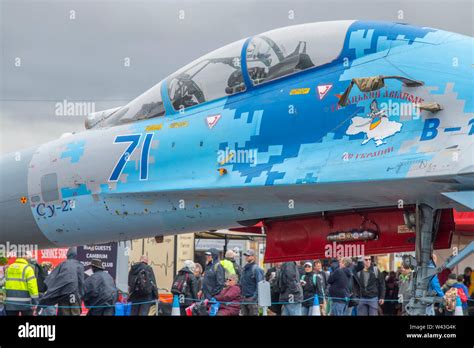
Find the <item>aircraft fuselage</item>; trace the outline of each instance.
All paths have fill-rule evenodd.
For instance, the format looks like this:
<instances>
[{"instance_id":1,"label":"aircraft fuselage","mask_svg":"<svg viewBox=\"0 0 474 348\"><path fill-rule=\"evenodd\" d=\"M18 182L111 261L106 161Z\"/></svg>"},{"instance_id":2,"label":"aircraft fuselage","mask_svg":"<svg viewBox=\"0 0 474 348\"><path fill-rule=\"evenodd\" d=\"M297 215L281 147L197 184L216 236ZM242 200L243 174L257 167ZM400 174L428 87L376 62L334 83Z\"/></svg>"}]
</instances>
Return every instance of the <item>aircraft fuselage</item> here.
<instances>
[{"instance_id":1,"label":"aircraft fuselage","mask_svg":"<svg viewBox=\"0 0 474 348\"><path fill-rule=\"evenodd\" d=\"M460 207L458 202L442 194L448 192L466 192L474 190L474 116L472 38L439 30L389 23L348 21L338 24L343 32L339 53L330 62L264 83L253 85L244 71L244 91L179 110L174 110L165 79L160 89L166 115L113 126L103 125L1 158L0 215L0 242L35 243L42 247L67 246L233 227L244 221L317 212L413 204L422 201L436 208ZM345 107L337 104L352 78L379 76L404 76L424 83L421 87L407 87L397 80L387 80L381 89L363 93L354 86ZM443 108L436 112L421 110L413 105L438 102ZM241 62L246 60L250 38L243 43Z\"/></svg>"}]
</instances>

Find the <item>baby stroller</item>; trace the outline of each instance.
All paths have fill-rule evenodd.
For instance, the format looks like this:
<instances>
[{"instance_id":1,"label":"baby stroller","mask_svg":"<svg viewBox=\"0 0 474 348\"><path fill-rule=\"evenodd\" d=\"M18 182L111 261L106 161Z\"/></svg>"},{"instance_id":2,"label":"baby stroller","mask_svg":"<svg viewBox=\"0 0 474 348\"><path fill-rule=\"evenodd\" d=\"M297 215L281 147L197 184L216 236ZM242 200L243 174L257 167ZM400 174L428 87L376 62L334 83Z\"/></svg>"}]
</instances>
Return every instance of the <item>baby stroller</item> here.
<instances>
[{"instance_id":1,"label":"baby stroller","mask_svg":"<svg viewBox=\"0 0 474 348\"><path fill-rule=\"evenodd\" d=\"M207 298L206 300L197 302L186 308L186 315L189 316L215 316L217 313L220 304L213 299L212 298L211 303Z\"/></svg>"}]
</instances>

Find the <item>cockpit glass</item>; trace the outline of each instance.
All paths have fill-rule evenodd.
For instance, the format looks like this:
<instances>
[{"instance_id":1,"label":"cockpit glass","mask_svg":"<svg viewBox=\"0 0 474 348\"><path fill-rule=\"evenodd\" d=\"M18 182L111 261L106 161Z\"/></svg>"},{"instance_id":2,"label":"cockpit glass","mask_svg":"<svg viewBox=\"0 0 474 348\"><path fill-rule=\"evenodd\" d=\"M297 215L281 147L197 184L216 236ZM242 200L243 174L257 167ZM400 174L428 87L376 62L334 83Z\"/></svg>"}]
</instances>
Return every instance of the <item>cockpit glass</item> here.
<instances>
[{"instance_id":1,"label":"cockpit glass","mask_svg":"<svg viewBox=\"0 0 474 348\"><path fill-rule=\"evenodd\" d=\"M254 85L269 81L328 63L336 59L341 52L347 30L352 21L343 21L341 22L324 22L292 26L267 32L253 38L247 48L246 56L248 73Z\"/></svg>"},{"instance_id":2,"label":"cockpit glass","mask_svg":"<svg viewBox=\"0 0 474 348\"><path fill-rule=\"evenodd\" d=\"M127 105L113 113L109 118L105 120L105 126L111 126L118 125L161 116L165 116L165 110L161 94L162 81L156 85L148 90L144 93L127 104Z\"/></svg>"},{"instance_id":3,"label":"cockpit glass","mask_svg":"<svg viewBox=\"0 0 474 348\"><path fill-rule=\"evenodd\" d=\"M254 85L270 81L334 61L341 53L347 31L353 21L339 21L335 22L323 22L299 25L273 30L252 38L247 47L246 52L247 73ZM241 55L244 39L218 49L196 60L182 68L167 78L167 89L172 106L176 110L182 109L245 91L246 87L242 76ZM161 82L113 113L104 122L105 126L117 125L165 115L165 110L161 94Z\"/></svg>"},{"instance_id":4,"label":"cockpit glass","mask_svg":"<svg viewBox=\"0 0 474 348\"><path fill-rule=\"evenodd\" d=\"M245 87L241 71L241 50L245 40L240 40L210 53L194 61L170 76L167 80L169 96L174 109L177 110L189 107L244 91Z\"/></svg>"}]
</instances>

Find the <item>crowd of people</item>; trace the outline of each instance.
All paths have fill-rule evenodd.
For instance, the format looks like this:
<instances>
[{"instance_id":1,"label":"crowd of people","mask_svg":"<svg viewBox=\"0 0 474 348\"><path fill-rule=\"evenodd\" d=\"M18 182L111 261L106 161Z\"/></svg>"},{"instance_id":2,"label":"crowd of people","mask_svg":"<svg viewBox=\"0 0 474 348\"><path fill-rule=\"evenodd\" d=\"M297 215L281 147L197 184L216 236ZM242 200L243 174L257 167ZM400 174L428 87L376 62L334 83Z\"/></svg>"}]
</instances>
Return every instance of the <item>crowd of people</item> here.
<instances>
[{"instance_id":1,"label":"crowd of people","mask_svg":"<svg viewBox=\"0 0 474 348\"><path fill-rule=\"evenodd\" d=\"M217 315L258 315L260 310L258 306L258 284L263 278L270 283L271 305L268 310L272 315L295 316L313 315L314 307L318 306L320 315L343 316L350 315L365 316L388 315L407 315L406 307L412 297L413 283L413 269L401 267L397 272L380 271L374 263L374 258L369 256L358 258L340 258L323 267L322 260L276 263L265 272L255 262L255 251L249 250L244 253L246 263L242 270L235 260L235 254L231 251L226 252L224 260L219 260L217 250L211 249L206 253L207 261L204 273L198 263L188 260L175 278L172 289L173 295L182 296L185 300L181 302L181 314L186 316L187 310L205 301L220 303ZM463 315L473 314L474 300L474 285L472 281L472 269L467 267L462 275L450 274L445 284L441 288L437 274L430 279L430 291L440 297L442 301L427 308L426 315L454 315L458 297L462 303ZM207 315L206 311L196 310L193 315ZM436 261L433 254L433 268ZM187 278L182 274L189 274Z\"/></svg>"},{"instance_id":2,"label":"crowd of people","mask_svg":"<svg viewBox=\"0 0 474 348\"><path fill-rule=\"evenodd\" d=\"M243 267L237 261L235 252L229 249L221 260L217 249L210 249L205 254L205 265L187 259L172 280L171 294L178 299L180 315L254 316L261 315L264 309L259 307L259 283L264 280L269 281L271 305L268 309L268 315L297 316L313 315L316 307L318 315L344 316L407 315L406 306L412 296L413 270L401 266L397 272L380 271L372 257L334 259L324 263L320 260L294 261L274 264L265 271L257 264L255 251L251 249L244 252L245 263ZM113 316L120 293L113 279L104 269L102 262L97 259L92 260L87 273L77 259L77 248L70 248L67 253L67 260L52 270L49 264L39 265L33 258L20 255L6 270L3 281L6 292L4 308L0 308L0 313L12 316L25 315L54 315L67 316L80 315L86 311L89 316ZM429 290L443 300L427 308L427 315L454 315L460 299L463 315L473 315L474 297L474 286L472 269L467 267L462 275L450 274L441 286L438 276L431 277ZM128 277L128 300L131 315L147 316L159 301L159 290L155 275L147 256L143 255L138 262L131 266Z\"/></svg>"}]
</instances>

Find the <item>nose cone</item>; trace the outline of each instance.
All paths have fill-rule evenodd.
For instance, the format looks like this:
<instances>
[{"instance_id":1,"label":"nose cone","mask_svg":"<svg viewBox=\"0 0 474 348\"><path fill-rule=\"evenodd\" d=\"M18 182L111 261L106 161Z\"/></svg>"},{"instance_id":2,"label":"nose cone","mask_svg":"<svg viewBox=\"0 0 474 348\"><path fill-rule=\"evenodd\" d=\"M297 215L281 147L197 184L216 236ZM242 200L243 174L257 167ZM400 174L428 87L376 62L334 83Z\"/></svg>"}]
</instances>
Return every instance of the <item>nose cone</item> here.
<instances>
[{"instance_id":1,"label":"nose cone","mask_svg":"<svg viewBox=\"0 0 474 348\"><path fill-rule=\"evenodd\" d=\"M25 245L29 245L33 244L39 248L46 248L55 246L51 241L46 238L39 228L33 216L27 181L28 175L28 169L31 159L36 149L35 148L5 155L0 158L0 244L4 245L8 244Z\"/></svg>"}]
</instances>

